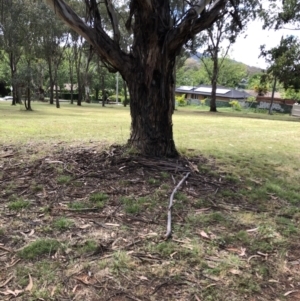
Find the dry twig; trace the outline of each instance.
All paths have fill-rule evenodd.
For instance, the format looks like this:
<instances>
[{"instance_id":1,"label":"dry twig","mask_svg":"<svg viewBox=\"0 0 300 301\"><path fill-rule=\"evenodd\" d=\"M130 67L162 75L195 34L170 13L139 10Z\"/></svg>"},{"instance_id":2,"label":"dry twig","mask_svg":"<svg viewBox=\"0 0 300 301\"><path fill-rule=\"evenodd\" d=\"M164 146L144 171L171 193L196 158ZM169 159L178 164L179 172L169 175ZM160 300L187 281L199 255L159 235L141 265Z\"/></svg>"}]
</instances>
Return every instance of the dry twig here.
<instances>
[{"instance_id":1,"label":"dry twig","mask_svg":"<svg viewBox=\"0 0 300 301\"><path fill-rule=\"evenodd\" d=\"M188 172L177 185L174 189L170 197L170 200L168 210L168 216L167 229L167 233L165 234L165 238L167 239L171 237L172 230L171 223L171 211L173 204L173 200L174 196L177 191L181 186L185 180L186 180L190 173L191 172Z\"/></svg>"}]
</instances>

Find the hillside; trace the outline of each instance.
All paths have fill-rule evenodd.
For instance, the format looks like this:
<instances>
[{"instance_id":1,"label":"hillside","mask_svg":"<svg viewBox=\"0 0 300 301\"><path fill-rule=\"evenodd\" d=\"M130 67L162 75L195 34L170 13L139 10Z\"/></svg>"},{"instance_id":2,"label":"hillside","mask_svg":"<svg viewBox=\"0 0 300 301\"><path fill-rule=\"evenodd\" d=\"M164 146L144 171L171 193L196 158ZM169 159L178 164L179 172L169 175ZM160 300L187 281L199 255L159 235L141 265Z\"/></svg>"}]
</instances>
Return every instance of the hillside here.
<instances>
[{"instance_id":1,"label":"hillside","mask_svg":"<svg viewBox=\"0 0 300 301\"><path fill-rule=\"evenodd\" d=\"M237 63L242 64L247 67L247 73L249 76L250 77L254 74L262 72L262 70L264 69L253 66L250 66L241 62L236 61L232 59L232 61ZM192 61L196 61L194 63L194 65L198 65L200 62L201 58L203 55L202 53L198 52L196 54L192 54L189 56L191 57L186 60L185 65L188 61L188 65L193 65L192 62Z\"/></svg>"}]
</instances>

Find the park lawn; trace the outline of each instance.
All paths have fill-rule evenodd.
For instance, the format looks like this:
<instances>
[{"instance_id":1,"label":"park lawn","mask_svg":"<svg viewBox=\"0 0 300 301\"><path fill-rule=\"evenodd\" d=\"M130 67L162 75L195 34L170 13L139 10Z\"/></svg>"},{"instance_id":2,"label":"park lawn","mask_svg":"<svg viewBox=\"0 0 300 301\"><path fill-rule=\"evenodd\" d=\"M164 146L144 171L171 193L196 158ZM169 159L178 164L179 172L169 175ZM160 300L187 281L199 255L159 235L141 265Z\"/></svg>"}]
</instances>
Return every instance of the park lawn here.
<instances>
[{"instance_id":1,"label":"park lawn","mask_svg":"<svg viewBox=\"0 0 300 301\"><path fill-rule=\"evenodd\" d=\"M199 171L199 177L191 178L191 182L182 188L175 198L173 238L166 242L162 237L165 231L167 202L174 185L171 172L142 173L140 168L122 176L122 172L130 168L125 159L136 154L130 149L116 167L112 166L108 176L97 177L97 173L102 174L100 166L108 168L107 160L112 160L118 147L111 148L110 144L124 144L129 137L130 123L129 108L111 105L104 108L96 104L84 104L80 107L63 104L60 109L41 103L33 103L33 113L0 102L0 164L11 176L0 170L0 213L2 217L0 224L0 262L4 257L11 261L0 270L0 285L14 276L0 292L25 288L33 278L33 287L20 293L16 300L62 300L62 296L90 300L128 300L299 300L300 283L299 267L300 247L300 184L300 124L299 119L283 116L252 115L221 112L216 114L183 108L177 110L173 118L175 143L183 156L194 162ZM96 168L91 177L85 176L89 169ZM42 181L48 171L52 173L47 182ZM68 281L62 287L62 281L67 277ZM181 175L174 175L178 183ZM22 260L15 264L15 257Z\"/></svg>"}]
</instances>

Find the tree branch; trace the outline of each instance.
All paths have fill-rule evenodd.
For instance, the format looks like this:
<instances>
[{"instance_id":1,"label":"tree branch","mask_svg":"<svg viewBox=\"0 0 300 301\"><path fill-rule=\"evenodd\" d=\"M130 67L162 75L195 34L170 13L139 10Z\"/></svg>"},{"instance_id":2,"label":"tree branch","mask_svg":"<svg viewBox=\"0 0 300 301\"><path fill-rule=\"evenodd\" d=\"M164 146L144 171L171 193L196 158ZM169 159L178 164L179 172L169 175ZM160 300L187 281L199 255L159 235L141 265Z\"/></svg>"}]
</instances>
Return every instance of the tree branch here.
<instances>
[{"instance_id":1,"label":"tree branch","mask_svg":"<svg viewBox=\"0 0 300 301\"><path fill-rule=\"evenodd\" d=\"M114 41L118 43L119 43L120 39L119 22L118 18L116 14L112 3L111 0L105 0L105 4L107 9L108 14L110 18L113 29L114 35Z\"/></svg>"},{"instance_id":2,"label":"tree branch","mask_svg":"<svg viewBox=\"0 0 300 301\"><path fill-rule=\"evenodd\" d=\"M66 4L63 0L46 0L46 2L57 15L70 27L76 32L87 40L87 42L93 46L95 50L101 58L101 59L114 68L120 71L121 74L128 70L130 63L130 57L124 52L120 49L118 44L109 37L100 24L95 28L90 27L74 12L70 6Z\"/></svg>"},{"instance_id":3,"label":"tree branch","mask_svg":"<svg viewBox=\"0 0 300 301\"><path fill-rule=\"evenodd\" d=\"M220 12L222 11L229 0L217 0L208 11L204 13L199 17L194 9L189 10L184 18L181 23L177 27L170 31L167 42L169 51L172 53L176 52L179 49L190 39L195 35L200 32L208 28L217 20L223 16Z\"/></svg>"},{"instance_id":4,"label":"tree branch","mask_svg":"<svg viewBox=\"0 0 300 301\"><path fill-rule=\"evenodd\" d=\"M185 180L186 180L190 173L191 172L188 172L177 185L174 189L170 197L170 200L168 208L168 216L167 229L167 233L165 234L165 238L167 239L171 237L172 232L171 221L171 212L173 204L173 200L174 196L177 191L181 186Z\"/></svg>"}]
</instances>

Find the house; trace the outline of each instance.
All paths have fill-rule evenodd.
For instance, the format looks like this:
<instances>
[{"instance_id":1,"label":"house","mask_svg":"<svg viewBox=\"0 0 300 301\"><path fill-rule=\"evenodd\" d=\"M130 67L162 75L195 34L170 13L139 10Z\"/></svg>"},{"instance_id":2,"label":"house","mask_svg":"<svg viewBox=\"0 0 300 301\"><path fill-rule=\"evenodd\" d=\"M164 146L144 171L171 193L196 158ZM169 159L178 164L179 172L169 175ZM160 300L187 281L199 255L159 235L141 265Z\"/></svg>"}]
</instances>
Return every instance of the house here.
<instances>
[{"instance_id":1,"label":"house","mask_svg":"<svg viewBox=\"0 0 300 301\"><path fill-rule=\"evenodd\" d=\"M251 96L255 96L256 102L251 104L251 108L264 109L269 109L271 102L272 97L270 92L263 96L257 96L256 92L249 90L238 90L221 86L217 86L216 95L216 103L217 107L228 107L230 106L229 102L233 100L238 100L243 107L248 107L250 103L246 103L247 98ZM212 89L211 85L201 85L197 86L180 86L175 89L175 95L180 96L184 95L189 104L193 104L200 105L201 100L205 99L206 105L210 105L210 98ZM273 104L272 109L279 112L286 113L291 113L293 104L297 101L289 99L284 99L280 98L280 95L277 91L274 96Z\"/></svg>"},{"instance_id":2,"label":"house","mask_svg":"<svg viewBox=\"0 0 300 301\"><path fill-rule=\"evenodd\" d=\"M206 99L208 105L211 95L212 89L212 85L200 85L198 86L180 86L175 89L175 95L180 96L185 95L185 98L188 99L190 103L195 104L200 104L200 100ZM230 106L229 103L232 100L237 100L241 102L245 102L248 97L252 95L244 91L234 89L221 86L217 86L216 93L216 102L218 107L226 106Z\"/></svg>"}]
</instances>

